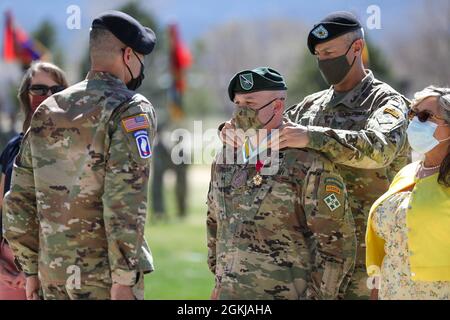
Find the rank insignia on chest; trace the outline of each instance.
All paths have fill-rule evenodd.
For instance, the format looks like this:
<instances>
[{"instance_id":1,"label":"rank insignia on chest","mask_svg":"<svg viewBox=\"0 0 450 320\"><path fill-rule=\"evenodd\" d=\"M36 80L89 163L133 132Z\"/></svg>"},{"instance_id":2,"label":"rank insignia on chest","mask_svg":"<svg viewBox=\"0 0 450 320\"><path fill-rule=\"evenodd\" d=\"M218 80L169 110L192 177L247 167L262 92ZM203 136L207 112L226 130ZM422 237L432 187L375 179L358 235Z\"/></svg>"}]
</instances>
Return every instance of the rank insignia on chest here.
<instances>
[{"instance_id":1,"label":"rank insignia on chest","mask_svg":"<svg viewBox=\"0 0 450 320\"><path fill-rule=\"evenodd\" d=\"M334 211L341 206L341 205L335 194L333 193L323 199L325 203L329 208L332 211Z\"/></svg>"},{"instance_id":2,"label":"rank insignia on chest","mask_svg":"<svg viewBox=\"0 0 450 320\"><path fill-rule=\"evenodd\" d=\"M134 116L126 118L122 120L122 124L126 132L132 132L137 130L149 128L150 126L148 118L146 114L139 114Z\"/></svg>"},{"instance_id":3,"label":"rank insignia on chest","mask_svg":"<svg viewBox=\"0 0 450 320\"><path fill-rule=\"evenodd\" d=\"M134 133L133 134L135 138L139 153L140 157L145 159L146 158L150 158L152 154L150 143L147 131L141 130Z\"/></svg>"},{"instance_id":4,"label":"rank insignia on chest","mask_svg":"<svg viewBox=\"0 0 450 320\"><path fill-rule=\"evenodd\" d=\"M400 117L400 114L395 109L391 108L386 108L384 111L385 114L389 114L396 118L397 119L401 118Z\"/></svg>"}]
</instances>

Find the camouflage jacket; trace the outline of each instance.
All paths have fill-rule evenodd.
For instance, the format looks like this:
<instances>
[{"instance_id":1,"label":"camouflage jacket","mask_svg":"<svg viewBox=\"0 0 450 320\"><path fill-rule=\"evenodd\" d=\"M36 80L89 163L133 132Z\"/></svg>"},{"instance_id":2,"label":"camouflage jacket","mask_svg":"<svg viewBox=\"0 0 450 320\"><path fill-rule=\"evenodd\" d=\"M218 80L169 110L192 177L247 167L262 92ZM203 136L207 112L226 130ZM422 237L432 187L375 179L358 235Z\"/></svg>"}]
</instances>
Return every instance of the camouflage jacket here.
<instances>
[{"instance_id":1,"label":"camouflage jacket","mask_svg":"<svg viewBox=\"0 0 450 320\"><path fill-rule=\"evenodd\" d=\"M223 152L219 154L212 166L211 179L208 196L207 230L208 240L208 262L210 270L215 274L216 287L219 299L334 299L338 297L345 275L352 272L356 253L356 240L353 220L349 207L345 186L341 177L331 163L314 152L295 149L280 151L280 162L277 174L264 176L261 186L254 185L253 178L257 173L254 165L220 164Z\"/></svg>"},{"instance_id":2,"label":"camouflage jacket","mask_svg":"<svg viewBox=\"0 0 450 320\"><path fill-rule=\"evenodd\" d=\"M336 97L333 88L316 93L306 97L302 102L286 110L285 114L291 121L308 127L310 143L307 147L319 151L334 163L337 167L346 184L349 195L351 209L355 219L358 243L356 267L364 267L365 261L365 252L364 239L368 214L370 208L374 201L386 191L392 179L398 171L410 161L410 152L406 137L408 102L403 96L386 84L374 78L371 71L367 70L368 74L356 87L343 96Z\"/></svg>"},{"instance_id":3,"label":"camouflage jacket","mask_svg":"<svg viewBox=\"0 0 450 320\"><path fill-rule=\"evenodd\" d=\"M24 271L29 274L39 273L40 280L49 283L62 284L76 268L80 271L81 283L100 281L106 284L116 283L134 285L138 272L153 271L152 256L144 238L144 229L147 211L147 194L151 157L151 146L156 130L156 120L153 108L146 98L127 89L123 82L108 73L100 72L90 72L85 80L45 100L39 107L33 116L30 128L26 134L14 167L11 190L5 199L5 236Z\"/></svg>"}]
</instances>

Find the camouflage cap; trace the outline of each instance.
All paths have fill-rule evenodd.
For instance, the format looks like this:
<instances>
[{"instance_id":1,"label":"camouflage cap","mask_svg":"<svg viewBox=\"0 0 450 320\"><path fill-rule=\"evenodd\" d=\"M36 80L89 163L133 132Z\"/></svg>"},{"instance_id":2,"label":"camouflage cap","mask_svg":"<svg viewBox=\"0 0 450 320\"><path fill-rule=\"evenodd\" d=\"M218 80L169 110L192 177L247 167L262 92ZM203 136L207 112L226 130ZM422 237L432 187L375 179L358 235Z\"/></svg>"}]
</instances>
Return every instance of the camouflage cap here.
<instances>
[{"instance_id":1,"label":"camouflage cap","mask_svg":"<svg viewBox=\"0 0 450 320\"><path fill-rule=\"evenodd\" d=\"M244 70L237 73L230 81L228 88L228 92L230 100L234 101L235 93L246 93L269 90L288 90L283 77L278 71L267 67L260 67L252 70Z\"/></svg>"}]
</instances>

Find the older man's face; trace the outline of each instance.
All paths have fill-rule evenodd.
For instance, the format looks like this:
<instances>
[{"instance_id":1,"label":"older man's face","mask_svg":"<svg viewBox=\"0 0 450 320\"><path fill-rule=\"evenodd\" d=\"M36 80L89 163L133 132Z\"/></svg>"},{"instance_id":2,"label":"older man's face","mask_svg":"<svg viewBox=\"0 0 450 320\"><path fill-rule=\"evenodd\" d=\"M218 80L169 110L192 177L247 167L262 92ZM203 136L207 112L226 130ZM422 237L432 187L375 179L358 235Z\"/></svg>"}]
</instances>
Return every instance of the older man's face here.
<instances>
[{"instance_id":1,"label":"older man's face","mask_svg":"<svg viewBox=\"0 0 450 320\"><path fill-rule=\"evenodd\" d=\"M258 118L262 123L266 123L274 114L278 112L280 107L275 103L280 100L278 99L277 92L271 91L257 91L259 92L245 93L236 93L234 100L235 108L248 107L257 110L262 109L258 113ZM267 107L261 109L264 105ZM270 105L266 104L270 103Z\"/></svg>"}]
</instances>

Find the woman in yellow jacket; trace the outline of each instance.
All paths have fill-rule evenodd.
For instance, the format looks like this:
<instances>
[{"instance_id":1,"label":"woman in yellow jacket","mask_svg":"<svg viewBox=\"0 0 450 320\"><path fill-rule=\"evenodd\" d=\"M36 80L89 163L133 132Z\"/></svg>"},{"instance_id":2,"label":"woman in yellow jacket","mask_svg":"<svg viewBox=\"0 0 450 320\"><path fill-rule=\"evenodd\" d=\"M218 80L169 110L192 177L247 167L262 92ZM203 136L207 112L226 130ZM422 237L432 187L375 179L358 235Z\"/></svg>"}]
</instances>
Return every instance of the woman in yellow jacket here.
<instances>
[{"instance_id":1,"label":"woman in yellow jacket","mask_svg":"<svg viewBox=\"0 0 450 320\"><path fill-rule=\"evenodd\" d=\"M423 160L411 164L403 168L394 179L388 191L374 203L370 211L366 237L366 265L369 276L368 285L373 287L373 296L382 299L450 299L450 89L430 86L415 94L410 113L411 121L407 131L408 140L413 150L424 155Z\"/></svg>"}]
</instances>

